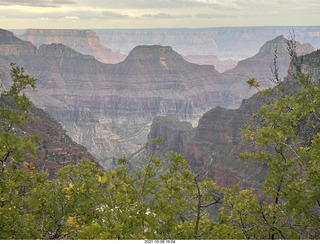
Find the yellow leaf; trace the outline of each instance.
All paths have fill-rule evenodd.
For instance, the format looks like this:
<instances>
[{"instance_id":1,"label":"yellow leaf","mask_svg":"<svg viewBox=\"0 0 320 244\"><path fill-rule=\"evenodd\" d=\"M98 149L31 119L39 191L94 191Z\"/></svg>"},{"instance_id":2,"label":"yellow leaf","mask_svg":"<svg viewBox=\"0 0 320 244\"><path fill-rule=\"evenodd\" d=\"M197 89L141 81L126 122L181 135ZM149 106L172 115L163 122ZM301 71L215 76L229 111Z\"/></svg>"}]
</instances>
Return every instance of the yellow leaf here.
<instances>
[{"instance_id":1,"label":"yellow leaf","mask_svg":"<svg viewBox=\"0 0 320 244\"><path fill-rule=\"evenodd\" d=\"M100 183L105 183L107 179L108 178L104 177L98 176L97 182L98 181Z\"/></svg>"}]
</instances>

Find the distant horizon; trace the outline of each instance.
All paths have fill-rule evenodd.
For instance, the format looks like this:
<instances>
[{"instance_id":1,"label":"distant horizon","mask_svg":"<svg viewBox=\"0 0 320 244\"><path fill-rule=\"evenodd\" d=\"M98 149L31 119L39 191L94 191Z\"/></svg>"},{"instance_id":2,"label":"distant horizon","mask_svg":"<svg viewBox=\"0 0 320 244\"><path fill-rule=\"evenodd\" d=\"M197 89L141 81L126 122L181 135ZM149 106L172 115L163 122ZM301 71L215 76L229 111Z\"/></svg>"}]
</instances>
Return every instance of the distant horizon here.
<instances>
[{"instance_id":1,"label":"distant horizon","mask_svg":"<svg viewBox=\"0 0 320 244\"><path fill-rule=\"evenodd\" d=\"M295 27L299 27L297 28L304 27L320 27L320 25L270 25L262 26L264 25L260 26L229 26L209 27L171 27L143 28L36 28L32 27L28 28L4 28L0 27L2 29L9 30L25 30L29 29L42 30L53 30L51 29L60 30L173 30L177 29L182 30L197 30L216 29L237 28L239 29L244 28L272 28L276 27L280 28Z\"/></svg>"}]
</instances>

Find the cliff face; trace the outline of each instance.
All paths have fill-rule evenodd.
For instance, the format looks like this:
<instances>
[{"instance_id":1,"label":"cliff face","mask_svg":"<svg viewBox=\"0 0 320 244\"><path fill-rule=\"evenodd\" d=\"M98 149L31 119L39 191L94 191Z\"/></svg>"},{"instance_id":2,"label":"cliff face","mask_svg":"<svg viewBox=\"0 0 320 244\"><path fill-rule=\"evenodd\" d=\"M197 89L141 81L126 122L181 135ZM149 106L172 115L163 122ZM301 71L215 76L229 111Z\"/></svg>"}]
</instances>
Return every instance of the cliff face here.
<instances>
[{"instance_id":1,"label":"cliff face","mask_svg":"<svg viewBox=\"0 0 320 244\"><path fill-rule=\"evenodd\" d=\"M178 119L173 121L172 118L164 117L158 117L153 120L150 132L149 137L163 137L164 141L156 146L156 154L163 157L165 152L174 148L178 152L184 154L186 159L192 166L196 170L206 173L206 176L210 177L220 186L229 186L237 183L244 187L254 189L258 189L266 176L267 171L267 167L257 163L249 167L244 163L238 161L237 156L242 151L254 149L254 145L243 144L241 141L241 133L240 129L246 125L252 123L251 119L251 115L261 107L264 103L257 94L248 99L244 100L238 109L233 110L217 107L205 113L201 118L197 127L193 128L186 126L184 121L179 123ZM320 74L320 50L304 56L303 63L303 72L310 74L313 82L318 82ZM138 161L150 154L154 147L153 143L148 143L132 159ZM284 85L288 96L292 90L285 87L294 87L296 81L289 75L284 78ZM290 65L289 70L293 71L294 67Z\"/></svg>"},{"instance_id":2,"label":"cliff face","mask_svg":"<svg viewBox=\"0 0 320 244\"><path fill-rule=\"evenodd\" d=\"M61 43L83 54L92 55L98 60L104 63L117 63L122 61L125 59L126 55L120 53L116 53L102 44L99 38L94 31L88 30L61 30L39 29L27 29L25 33L19 36L22 40L31 41L35 46L39 47L43 44Z\"/></svg>"}]
</instances>

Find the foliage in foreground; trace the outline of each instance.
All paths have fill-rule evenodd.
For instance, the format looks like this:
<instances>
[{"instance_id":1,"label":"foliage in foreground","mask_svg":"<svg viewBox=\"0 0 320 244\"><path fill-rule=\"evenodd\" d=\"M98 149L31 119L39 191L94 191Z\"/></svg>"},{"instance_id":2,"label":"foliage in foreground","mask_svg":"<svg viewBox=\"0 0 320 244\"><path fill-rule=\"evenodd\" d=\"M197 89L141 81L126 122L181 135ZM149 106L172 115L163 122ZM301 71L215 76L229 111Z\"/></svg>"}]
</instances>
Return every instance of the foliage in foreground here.
<instances>
[{"instance_id":1,"label":"foliage in foreground","mask_svg":"<svg viewBox=\"0 0 320 244\"><path fill-rule=\"evenodd\" d=\"M96 168L95 164L86 159L75 165L68 165L59 170L55 178L50 180L47 174L37 172L32 163L24 163L24 169L17 168L16 164L23 160L26 153L36 153L38 137L20 132L21 125L29 120L26 112L31 105L30 101L21 92L28 85L34 86L35 79L24 74L24 69L12 66L12 75L15 85L3 95L10 103L1 109L0 154L1 169L0 174L0 239L319 239L320 183L320 170L319 165L320 153L319 112L320 92L317 86L311 83L309 76L303 75L299 79L302 88L291 96L283 96L279 99L262 107L257 114L261 122L260 126L250 126L244 130L243 140L251 140L258 148L253 152L247 152L240 155L241 160L258 161L269 165L269 173L264 183L265 200L259 201L251 190L242 190L238 187L219 189L211 179L202 180L188 169L188 165L183 156L173 152L166 155L170 165L163 171L164 160L152 157L141 169L129 171L129 162L124 158L119 160L116 168L105 172ZM215 205L220 207L216 220L209 216L209 208ZM153 143L159 143L161 139L154 139ZM258 83L251 82L253 87Z\"/></svg>"}]
</instances>

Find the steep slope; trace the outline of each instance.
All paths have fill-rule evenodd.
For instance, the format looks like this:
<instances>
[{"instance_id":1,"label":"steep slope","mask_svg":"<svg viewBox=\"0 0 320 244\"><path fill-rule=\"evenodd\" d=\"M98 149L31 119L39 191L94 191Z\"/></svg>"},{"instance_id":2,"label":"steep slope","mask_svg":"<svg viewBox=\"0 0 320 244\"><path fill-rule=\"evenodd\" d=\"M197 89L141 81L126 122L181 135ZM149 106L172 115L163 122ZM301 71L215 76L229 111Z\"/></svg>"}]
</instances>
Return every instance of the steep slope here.
<instances>
[{"instance_id":1,"label":"steep slope","mask_svg":"<svg viewBox=\"0 0 320 244\"><path fill-rule=\"evenodd\" d=\"M267 166L259 164L254 164L249 167L244 163L238 161L237 156L239 153L249 149L253 146L241 143L241 133L240 129L251 122L251 116L256 111L264 104L263 100L256 94L242 102L240 108L233 110L217 107L209 111L202 116L197 127L193 128L178 120L171 117L158 117L153 120L149 137L163 137L164 141L156 147L156 154L163 157L164 153L173 149L180 153L184 153L185 157L195 170L201 171L207 176L212 178L219 186L228 186L238 183L243 187L257 189L260 187L266 175ZM320 75L320 50L304 56L302 70L305 73L310 74L313 82L318 82ZM154 145L149 142L138 153L134 155L132 159L138 162L144 160L154 149ZM297 89L295 79L289 75L284 78L285 91L288 95L293 91L293 87ZM289 70L294 73L294 66L290 65Z\"/></svg>"},{"instance_id":2,"label":"steep slope","mask_svg":"<svg viewBox=\"0 0 320 244\"><path fill-rule=\"evenodd\" d=\"M27 29L25 33L19 36L22 40L29 41L38 47L44 44L61 43L81 53L94 56L98 60L105 63L117 63L122 61L125 59L126 55L120 53L116 53L102 44L101 43L99 38L94 31L88 30L65 30L61 29L57 30L49 29Z\"/></svg>"}]
</instances>

